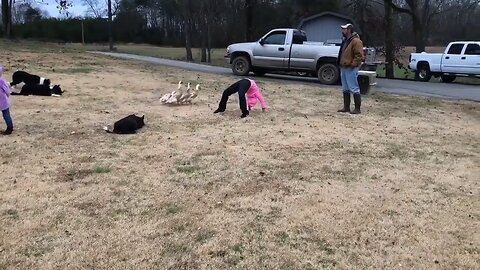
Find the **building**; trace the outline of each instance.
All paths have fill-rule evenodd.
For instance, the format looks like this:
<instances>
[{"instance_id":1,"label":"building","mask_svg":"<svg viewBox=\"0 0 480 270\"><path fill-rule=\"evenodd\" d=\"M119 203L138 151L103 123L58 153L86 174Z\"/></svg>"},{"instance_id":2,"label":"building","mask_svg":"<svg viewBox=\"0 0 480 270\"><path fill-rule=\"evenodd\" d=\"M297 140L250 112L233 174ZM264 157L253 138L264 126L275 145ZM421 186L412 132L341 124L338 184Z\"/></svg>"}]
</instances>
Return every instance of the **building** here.
<instances>
[{"instance_id":1,"label":"building","mask_svg":"<svg viewBox=\"0 0 480 270\"><path fill-rule=\"evenodd\" d=\"M332 12L322 12L324 13L317 14L304 19L299 23L298 28L306 32L308 40L314 42L337 43L341 43L341 32L340 25L343 25L349 23L353 24L354 26L358 26L353 19L347 16ZM359 28L354 29L360 34Z\"/></svg>"}]
</instances>

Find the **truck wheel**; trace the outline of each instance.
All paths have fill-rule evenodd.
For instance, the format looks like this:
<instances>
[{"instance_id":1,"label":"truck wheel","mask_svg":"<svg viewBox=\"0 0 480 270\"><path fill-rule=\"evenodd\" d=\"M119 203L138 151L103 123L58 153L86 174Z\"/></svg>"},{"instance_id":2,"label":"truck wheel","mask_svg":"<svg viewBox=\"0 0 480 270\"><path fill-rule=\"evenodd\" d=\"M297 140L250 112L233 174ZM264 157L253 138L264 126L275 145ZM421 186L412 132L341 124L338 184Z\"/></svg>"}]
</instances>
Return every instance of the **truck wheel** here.
<instances>
[{"instance_id":1,"label":"truck wheel","mask_svg":"<svg viewBox=\"0 0 480 270\"><path fill-rule=\"evenodd\" d=\"M442 82L446 83L450 83L454 81L456 78L456 76L450 75L441 75L441 78Z\"/></svg>"},{"instance_id":2,"label":"truck wheel","mask_svg":"<svg viewBox=\"0 0 480 270\"><path fill-rule=\"evenodd\" d=\"M239 56L235 58L232 63L232 70L235 75L243 76L248 75L248 74L250 71L250 63L246 56Z\"/></svg>"},{"instance_id":3,"label":"truck wheel","mask_svg":"<svg viewBox=\"0 0 480 270\"><path fill-rule=\"evenodd\" d=\"M317 74L319 81L323 84L331 85L336 83L339 79L339 70L335 64L329 63L325 63L320 66L317 72Z\"/></svg>"},{"instance_id":4,"label":"truck wheel","mask_svg":"<svg viewBox=\"0 0 480 270\"><path fill-rule=\"evenodd\" d=\"M415 73L415 77L417 80L426 82L430 80L432 76L432 74L431 72L428 64L419 64Z\"/></svg>"}]
</instances>

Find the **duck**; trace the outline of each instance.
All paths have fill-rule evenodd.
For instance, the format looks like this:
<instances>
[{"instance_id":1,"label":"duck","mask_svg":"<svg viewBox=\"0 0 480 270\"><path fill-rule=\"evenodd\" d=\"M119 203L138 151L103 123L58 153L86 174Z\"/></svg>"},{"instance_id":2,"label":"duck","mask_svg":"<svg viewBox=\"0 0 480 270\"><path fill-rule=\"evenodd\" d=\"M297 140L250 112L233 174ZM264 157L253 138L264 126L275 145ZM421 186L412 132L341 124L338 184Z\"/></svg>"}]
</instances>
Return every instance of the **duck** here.
<instances>
[{"instance_id":1,"label":"duck","mask_svg":"<svg viewBox=\"0 0 480 270\"><path fill-rule=\"evenodd\" d=\"M187 85L187 89L185 94L181 94L183 95L178 100L178 102L182 104L186 102L189 98L191 94L191 83L188 83Z\"/></svg>"},{"instance_id":2,"label":"duck","mask_svg":"<svg viewBox=\"0 0 480 270\"><path fill-rule=\"evenodd\" d=\"M177 100L173 101L172 97L175 96L177 91L175 90L170 93L163 95L160 99L161 102L164 103L168 103L177 102L175 101ZM177 86L177 90L181 89L182 85L182 81L179 81L179 82Z\"/></svg>"}]
</instances>

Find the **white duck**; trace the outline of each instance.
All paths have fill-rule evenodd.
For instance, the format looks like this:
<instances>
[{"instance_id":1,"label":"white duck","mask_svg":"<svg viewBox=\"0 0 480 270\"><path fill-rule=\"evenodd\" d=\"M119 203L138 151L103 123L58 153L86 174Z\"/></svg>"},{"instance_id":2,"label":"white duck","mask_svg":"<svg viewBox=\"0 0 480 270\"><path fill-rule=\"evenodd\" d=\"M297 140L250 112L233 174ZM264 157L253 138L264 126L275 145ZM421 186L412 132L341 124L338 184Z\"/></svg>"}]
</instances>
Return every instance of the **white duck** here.
<instances>
[{"instance_id":1,"label":"white duck","mask_svg":"<svg viewBox=\"0 0 480 270\"><path fill-rule=\"evenodd\" d=\"M161 102L164 103L174 103L176 102L176 98L175 99L172 97L176 97L176 96L177 91L175 90L170 93L163 95L160 99ZM182 81L179 81L177 88L177 90L181 89L182 83Z\"/></svg>"},{"instance_id":2,"label":"white duck","mask_svg":"<svg viewBox=\"0 0 480 270\"><path fill-rule=\"evenodd\" d=\"M183 103L188 102L186 101L190 98L191 92L191 84L189 83L188 82L187 87L186 93L182 94L182 95L178 101L179 103Z\"/></svg>"}]
</instances>

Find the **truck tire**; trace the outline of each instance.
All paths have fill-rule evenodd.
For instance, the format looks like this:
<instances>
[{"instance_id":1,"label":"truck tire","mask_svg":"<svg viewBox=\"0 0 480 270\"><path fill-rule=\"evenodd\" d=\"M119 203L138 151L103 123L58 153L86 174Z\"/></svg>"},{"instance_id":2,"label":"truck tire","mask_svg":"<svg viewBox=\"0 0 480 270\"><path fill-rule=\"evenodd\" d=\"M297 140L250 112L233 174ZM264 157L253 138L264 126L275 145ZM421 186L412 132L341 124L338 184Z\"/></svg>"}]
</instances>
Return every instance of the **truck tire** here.
<instances>
[{"instance_id":1,"label":"truck tire","mask_svg":"<svg viewBox=\"0 0 480 270\"><path fill-rule=\"evenodd\" d=\"M417 69L415 73L415 78L420 81L426 82L430 80L432 76L432 74L431 72L428 64L427 64L422 63L417 66Z\"/></svg>"},{"instance_id":2,"label":"truck tire","mask_svg":"<svg viewBox=\"0 0 480 270\"><path fill-rule=\"evenodd\" d=\"M317 76L320 82L323 84L331 85L337 83L339 79L340 75L339 69L338 68L335 64L329 63L324 63L326 64L321 64L317 72Z\"/></svg>"},{"instance_id":3,"label":"truck tire","mask_svg":"<svg viewBox=\"0 0 480 270\"><path fill-rule=\"evenodd\" d=\"M238 56L233 60L232 65L232 70L235 75L244 76L248 75L250 71L250 63L248 58L244 56Z\"/></svg>"},{"instance_id":4,"label":"truck tire","mask_svg":"<svg viewBox=\"0 0 480 270\"><path fill-rule=\"evenodd\" d=\"M441 75L441 78L442 82L446 83L450 83L454 81L456 78L456 76L452 75Z\"/></svg>"}]
</instances>

